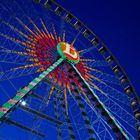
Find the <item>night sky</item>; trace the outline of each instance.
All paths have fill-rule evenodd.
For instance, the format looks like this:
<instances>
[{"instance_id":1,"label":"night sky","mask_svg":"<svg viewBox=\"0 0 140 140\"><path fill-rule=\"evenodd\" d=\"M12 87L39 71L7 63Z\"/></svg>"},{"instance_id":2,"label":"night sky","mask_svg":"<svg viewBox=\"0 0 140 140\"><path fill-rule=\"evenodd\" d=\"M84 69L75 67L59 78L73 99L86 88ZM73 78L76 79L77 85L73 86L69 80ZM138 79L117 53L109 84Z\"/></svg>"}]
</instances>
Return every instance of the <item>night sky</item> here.
<instances>
[{"instance_id":1,"label":"night sky","mask_svg":"<svg viewBox=\"0 0 140 140\"><path fill-rule=\"evenodd\" d=\"M140 79L140 57L139 53L140 49L140 8L140 1L138 0L119 0L115 1L111 0L78 0L55 0L62 6L69 11L78 18L86 25L96 34L100 37L100 38L108 47L117 59L123 68L130 79L140 98L140 91L139 87ZM50 135L50 132L53 138L53 131L49 130L48 130ZM7 133L7 128L4 134L0 133L0 137L6 133ZM15 132L12 136L17 135ZM13 92L9 92L11 93L16 94ZM21 84L20 82L17 84ZM10 91L10 89L6 89L8 90ZM1 100L3 100L2 97ZM13 133L12 130L11 133ZM21 0L16 0L19 1ZM22 0L21 3L23 2ZM23 114L18 114L21 115ZM25 119L23 116L22 117Z\"/></svg>"},{"instance_id":2,"label":"night sky","mask_svg":"<svg viewBox=\"0 0 140 140\"><path fill-rule=\"evenodd\" d=\"M67 0L56 0L59 4L63 5L67 10L71 12L81 20L86 25L94 31L108 47L116 57L123 68L130 79L140 98L140 91L139 87L140 79L140 54L139 56L140 48L140 1L138 0L119 0L115 1L111 0Z\"/></svg>"}]
</instances>

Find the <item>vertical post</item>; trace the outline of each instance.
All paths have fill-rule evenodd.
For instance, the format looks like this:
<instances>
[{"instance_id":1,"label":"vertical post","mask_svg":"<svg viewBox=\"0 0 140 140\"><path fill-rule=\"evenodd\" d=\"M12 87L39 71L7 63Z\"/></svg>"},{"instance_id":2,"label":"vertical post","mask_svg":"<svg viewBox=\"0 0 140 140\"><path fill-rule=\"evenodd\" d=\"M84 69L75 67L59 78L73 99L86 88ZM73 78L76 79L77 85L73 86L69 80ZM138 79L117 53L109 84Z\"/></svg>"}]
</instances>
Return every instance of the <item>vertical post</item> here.
<instances>
[{"instance_id":1,"label":"vertical post","mask_svg":"<svg viewBox=\"0 0 140 140\"><path fill-rule=\"evenodd\" d=\"M58 102L57 95L58 97L57 93L55 94L53 94L54 105L55 115L56 119L60 120L60 118L58 106ZM58 140L62 140L62 134L60 126L61 128L61 126L57 124L57 134Z\"/></svg>"},{"instance_id":2,"label":"vertical post","mask_svg":"<svg viewBox=\"0 0 140 140\"><path fill-rule=\"evenodd\" d=\"M71 139L72 140L76 140L76 139L72 125L70 120L66 111L66 107L65 102L63 97L58 97L60 101L60 104L62 108L62 110L64 114L64 116L68 126L69 135Z\"/></svg>"},{"instance_id":3,"label":"vertical post","mask_svg":"<svg viewBox=\"0 0 140 140\"><path fill-rule=\"evenodd\" d=\"M79 92L75 83L73 81L72 86L74 93L76 99L80 110L83 118L84 122L89 134L90 135L89 140L96 140L96 136L91 123L87 113L86 112L84 104L82 103L82 99Z\"/></svg>"}]
</instances>

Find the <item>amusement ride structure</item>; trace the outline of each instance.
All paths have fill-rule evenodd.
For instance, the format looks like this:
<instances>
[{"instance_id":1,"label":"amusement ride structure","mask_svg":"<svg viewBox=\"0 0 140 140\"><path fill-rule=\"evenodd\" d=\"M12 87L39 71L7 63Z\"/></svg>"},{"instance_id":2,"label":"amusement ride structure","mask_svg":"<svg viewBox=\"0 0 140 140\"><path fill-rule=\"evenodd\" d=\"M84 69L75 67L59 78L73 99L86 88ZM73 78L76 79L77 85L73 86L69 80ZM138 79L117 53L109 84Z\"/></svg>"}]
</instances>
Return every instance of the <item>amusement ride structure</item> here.
<instances>
[{"instance_id":1,"label":"amusement ride structure","mask_svg":"<svg viewBox=\"0 0 140 140\"><path fill-rule=\"evenodd\" d=\"M23 0L3 0L0 4L0 90L0 124L0 140L87 140L131 140L140 139L140 105L138 97L132 85L124 71L116 59L102 41L88 28L78 19L72 14L53 0Z\"/></svg>"}]
</instances>

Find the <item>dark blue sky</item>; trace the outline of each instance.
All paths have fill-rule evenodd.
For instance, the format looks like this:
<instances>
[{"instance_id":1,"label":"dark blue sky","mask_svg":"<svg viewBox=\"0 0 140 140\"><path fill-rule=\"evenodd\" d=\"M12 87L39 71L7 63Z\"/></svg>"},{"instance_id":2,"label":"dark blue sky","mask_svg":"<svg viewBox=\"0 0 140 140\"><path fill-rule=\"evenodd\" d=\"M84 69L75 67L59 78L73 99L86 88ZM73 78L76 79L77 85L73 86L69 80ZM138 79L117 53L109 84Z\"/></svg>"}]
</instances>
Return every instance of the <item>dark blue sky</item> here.
<instances>
[{"instance_id":1,"label":"dark blue sky","mask_svg":"<svg viewBox=\"0 0 140 140\"><path fill-rule=\"evenodd\" d=\"M140 42L139 44L140 37L139 32L140 34L140 8L139 10L140 5L140 1L125 0L119 0L115 1L111 0L85 0L87 1L81 0L56 0L60 5L64 6L67 10L71 12L87 25L90 28L103 40L108 47L113 53L119 61L122 66L136 89L137 93L140 93L139 85L140 81L140 75L139 77L140 67L140 57L139 53L140 49ZM7 130L3 130L0 135L1 136L5 135L6 134L8 129L12 131L9 131L12 133L13 137L20 136L21 133L19 131L19 136L15 133L13 133L15 129L11 130L10 127L6 127L8 128ZM50 132L46 135L52 135L49 137L51 137L55 136L53 130L49 130L45 132ZM23 115L19 113L20 116L15 117L19 119L20 119L22 115L23 119L22 120L26 122L26 119ZM19 77L19 82L17 85L19 86L24 83L22 79L22 83ZM15 94L15 92L11 92L9 87L7 89L8 93L13 94ZM21 5L23 5L21 0L16 0L21 2ZM27 121L31 126L30 120ZM22 7L25 8L26 4ZM27 7L30 6L28 4ZM1 100L3 100L4 101L2 97ZM29 12L30 14L30 9ZM38 11L41 13L39 10ZM28 115L27 118L28 120Z\"/></svg>"},{"instance_id":2,"label":"dark blue sky","mask_svg":"<svg viewBox=\"0 0 140 140\"><path fill-rule=\"evenodd\" d=\"M63 5L67 10L71 12L76 16L95 32L106 44L116 57L127 74L135 88L138 94L140 95L139 82L140 84L140 29L140 1L138 0L119 0L115 1L111 0L62 0L56 0L59 4Z\"/></svg>"}]
</instances>

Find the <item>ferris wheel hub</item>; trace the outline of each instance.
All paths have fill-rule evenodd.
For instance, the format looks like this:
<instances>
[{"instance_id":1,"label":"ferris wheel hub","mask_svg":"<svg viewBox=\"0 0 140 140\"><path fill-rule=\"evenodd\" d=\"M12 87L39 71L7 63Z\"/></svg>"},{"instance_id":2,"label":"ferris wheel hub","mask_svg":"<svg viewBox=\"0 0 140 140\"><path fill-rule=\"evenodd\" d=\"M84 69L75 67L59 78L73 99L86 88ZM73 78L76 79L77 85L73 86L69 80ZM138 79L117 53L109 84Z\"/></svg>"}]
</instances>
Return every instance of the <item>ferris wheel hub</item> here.
<instances>
[{"instance_id":1,"label":"ferris wheel hub","mask_svg":"<svg viewBox=\"0 0 140 140\"><path fill-rule=\"evenodd\" d=\"M64 42L59 42L57 45L57 50L60 56L64 59L68 61L69 63L76 64L80 61L80 56L78 52L73 46L74 45Z\"/></svg>"}]
</instances>

